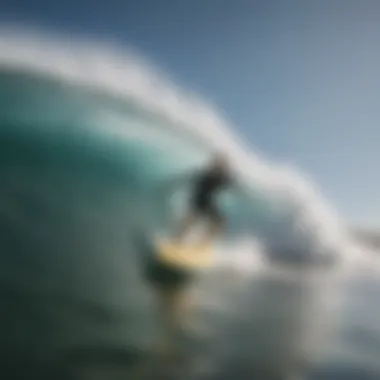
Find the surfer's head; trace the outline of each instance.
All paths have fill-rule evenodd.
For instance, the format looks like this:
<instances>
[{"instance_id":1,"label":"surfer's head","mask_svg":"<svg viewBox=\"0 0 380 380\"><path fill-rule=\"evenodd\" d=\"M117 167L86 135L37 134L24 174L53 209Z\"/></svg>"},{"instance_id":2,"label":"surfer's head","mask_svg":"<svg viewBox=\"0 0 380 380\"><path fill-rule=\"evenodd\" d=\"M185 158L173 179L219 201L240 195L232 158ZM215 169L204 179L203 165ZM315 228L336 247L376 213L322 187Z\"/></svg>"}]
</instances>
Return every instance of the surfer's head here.
<instances>
[{"instance_id":1,"label":"surfer's head","mask_svg":"<svg viewBox=\"0 0 380 380\"><path fill-rule=\"evenodd\" d=\"M215 170L228 170L229 168L229 161L227 155L221 152L215 152L211 159L211 167Z\"/></svg>"}]
</instances>

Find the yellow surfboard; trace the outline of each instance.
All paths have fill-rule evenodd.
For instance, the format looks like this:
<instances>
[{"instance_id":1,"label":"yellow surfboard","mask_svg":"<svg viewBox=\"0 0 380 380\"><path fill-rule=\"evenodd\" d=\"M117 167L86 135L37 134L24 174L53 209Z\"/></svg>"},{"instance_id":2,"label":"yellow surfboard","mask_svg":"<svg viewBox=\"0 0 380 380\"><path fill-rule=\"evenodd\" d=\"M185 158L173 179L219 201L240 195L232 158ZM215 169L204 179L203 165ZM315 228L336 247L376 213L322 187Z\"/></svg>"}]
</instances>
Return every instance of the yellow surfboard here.
<instances>
[{"instance_id":1,"label":"yellow surfboard","mask_svg":"<svg viewBox=\"0 0 380 380\"><path fill-rule=\"evenodd\" d=\"M192 246L178 245L168 240L159 240L156 244L157 248L158 258L162 261L177 267L185 269L203 269L211 266L213 262L213 253L211 245L201 246Z\"/></svg>"}]
</instances>

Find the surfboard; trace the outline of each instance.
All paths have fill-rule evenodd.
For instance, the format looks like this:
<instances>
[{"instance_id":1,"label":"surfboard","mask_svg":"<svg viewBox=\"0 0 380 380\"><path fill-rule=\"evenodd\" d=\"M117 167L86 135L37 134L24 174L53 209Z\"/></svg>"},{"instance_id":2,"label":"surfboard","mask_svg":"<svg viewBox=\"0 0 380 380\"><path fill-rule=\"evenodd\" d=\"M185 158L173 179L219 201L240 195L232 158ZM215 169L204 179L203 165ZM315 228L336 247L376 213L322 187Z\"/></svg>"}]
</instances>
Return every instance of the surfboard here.
<instances>
[{"instance_id":1,"label":"surfboard","mask_svg":"<svg viewBox=\"0 0 380 380\"><path fill-rule=\"evenodd\" d=\"M157 240L156 245L158 258L162 261L180 268L193 270L206 268L211 266L213 262L213 252L211 244L203 245L205 246L185 245L179 245L174 243L169 240Z\"/></svg>"}]
</instances>

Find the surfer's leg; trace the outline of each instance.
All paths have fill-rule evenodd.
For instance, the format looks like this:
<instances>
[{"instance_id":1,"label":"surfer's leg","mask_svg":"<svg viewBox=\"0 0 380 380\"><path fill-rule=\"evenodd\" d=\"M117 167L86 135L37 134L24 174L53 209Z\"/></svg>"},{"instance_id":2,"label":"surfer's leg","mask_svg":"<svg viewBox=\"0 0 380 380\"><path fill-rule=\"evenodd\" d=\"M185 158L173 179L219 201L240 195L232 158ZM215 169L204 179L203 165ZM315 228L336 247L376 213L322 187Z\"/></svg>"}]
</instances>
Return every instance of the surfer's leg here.
<instances>
[{"instance_id":1,"label":"surfer's leg","mask_svg":"<svg viewBox=\"0 0 380 380\"><path fill-rule=\"evenodd\" d=\"M179 228L179 229L175 235L174 240L176 243L180 244L186 236L188 232L194 224L197 218L196 212L190 211L181 222Z\"/></svg>"},{"instance_id":2,"label":"surfer's leg","mask_svg":"<svg viewBox=\"0 0 380 380\"><path fill-rule=\"evenodd\" d=\"M221 235L224 228L225 222L223 217L220 213L215 206L210 206L208 210L207 214L209 221L206 233L202 242L203 245L206 245L213 241L219 236Z\"/></svg>"}]
</instances>

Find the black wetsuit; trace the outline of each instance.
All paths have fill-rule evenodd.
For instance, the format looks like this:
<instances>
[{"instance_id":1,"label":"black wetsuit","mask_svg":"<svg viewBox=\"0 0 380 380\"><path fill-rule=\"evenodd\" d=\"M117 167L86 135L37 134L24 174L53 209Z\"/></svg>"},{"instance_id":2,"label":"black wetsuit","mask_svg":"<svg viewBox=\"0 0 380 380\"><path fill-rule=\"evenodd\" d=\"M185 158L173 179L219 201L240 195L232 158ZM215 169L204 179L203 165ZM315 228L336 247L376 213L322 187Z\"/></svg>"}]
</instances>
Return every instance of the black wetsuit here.
<instances>
[{"instance_id":1,"label":"black wetsuit","mask_svg":"<svg viewBox=\"0 0 380 380\"><path fill-rule=\"evenodd\" d=\"M222 216L218 209L216 202L217 193L224 188L229 186L231 182L229 174L224 171L217 171L209 170L200 173L197 177L194 186L191 202L192 209L203 216L219 221L221 222Z\"/></svg>"},{"instance_id":2,"label":"black wetsuit","mask_svg":"<svg viewBox=\"0 0 380 380\"><path fill-rule=\"evenodd\" d=\"M231 180L229 174L224 171L217 171L207 170L198 174L194 182L190 205L192 211L203 217L209 218L215 221L219 222L223 221L223 217L217 207L216 201L219 191L231 184ZM149 263L146 274L148 279L154 286L166 289L177 289L183 287L193 279L194 272L184 268L179 268L168 264L157 259L156 255L152 255L153 259Z\"/></svg>"}]
</instances>

